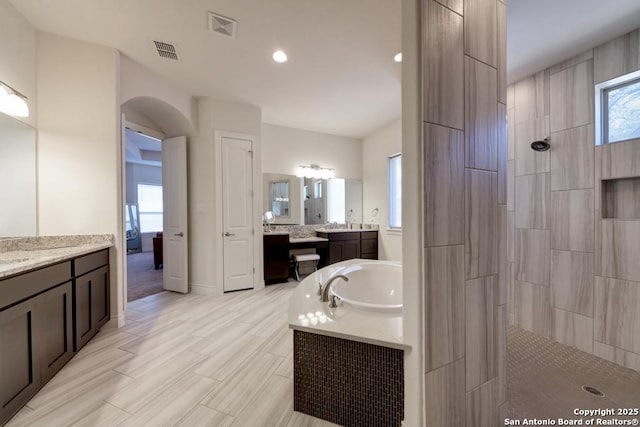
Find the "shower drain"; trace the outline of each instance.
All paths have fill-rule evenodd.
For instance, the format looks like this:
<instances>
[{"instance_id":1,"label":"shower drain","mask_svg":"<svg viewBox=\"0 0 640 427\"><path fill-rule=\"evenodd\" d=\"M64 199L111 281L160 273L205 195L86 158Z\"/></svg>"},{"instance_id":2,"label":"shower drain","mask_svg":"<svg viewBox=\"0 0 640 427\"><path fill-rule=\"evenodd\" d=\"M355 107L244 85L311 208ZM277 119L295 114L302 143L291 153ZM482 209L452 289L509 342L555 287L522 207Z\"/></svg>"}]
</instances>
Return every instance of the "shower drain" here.
<instances>
[{"instance_id":1,"label":"shower drain","mask_svg":"<svg viewBox=\"0 0 640 427\"><path fill-rule=\"evenodd\" d=\"M590 394L600 397L604 397L605 395L603 392L594 387L587 385L585 385L581 387L584 391Z\"/></svg>"}]
</instances>

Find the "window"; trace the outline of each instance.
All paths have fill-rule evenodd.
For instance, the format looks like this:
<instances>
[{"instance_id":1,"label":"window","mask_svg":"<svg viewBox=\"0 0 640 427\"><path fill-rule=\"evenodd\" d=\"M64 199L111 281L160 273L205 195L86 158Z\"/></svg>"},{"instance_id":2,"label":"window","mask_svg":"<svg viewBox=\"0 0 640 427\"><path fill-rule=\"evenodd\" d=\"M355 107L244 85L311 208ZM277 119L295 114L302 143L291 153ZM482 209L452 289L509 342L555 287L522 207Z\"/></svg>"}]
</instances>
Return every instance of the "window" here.
<instances>
[{"instance_id":1,"label":"window","mask_svg":"<svg viewBox=\"0 0 640 427\"><path fill-rule=\"evenodd\" d=\"M138 184L138 204L140 220L140 230L142 233L147 232L155 232L163 230L163 202L162 185L143 184Z\"/></svg>"},{"instance_id":2,"label":"window","mask_svg":"<svg viewBox=\"0 0 640 427\"><path fill-rule=\"evenodd\" d=\"M392 229L400 229L402 225L401 220L401 204L402 195L401 176L401 153L393 156L389 157L388 166L388 196L389 228Z\"/></svg>"},{"instance_id":3,"label":"window","mask_svg":"<svg viewBox=\"0 0 640 427\"><path fill-rule=\"evenodd\" d=\"M640 71L639 71L596 85L596 144L602 144L618 142L640 138Z\"/></svg>"}]
</instances>

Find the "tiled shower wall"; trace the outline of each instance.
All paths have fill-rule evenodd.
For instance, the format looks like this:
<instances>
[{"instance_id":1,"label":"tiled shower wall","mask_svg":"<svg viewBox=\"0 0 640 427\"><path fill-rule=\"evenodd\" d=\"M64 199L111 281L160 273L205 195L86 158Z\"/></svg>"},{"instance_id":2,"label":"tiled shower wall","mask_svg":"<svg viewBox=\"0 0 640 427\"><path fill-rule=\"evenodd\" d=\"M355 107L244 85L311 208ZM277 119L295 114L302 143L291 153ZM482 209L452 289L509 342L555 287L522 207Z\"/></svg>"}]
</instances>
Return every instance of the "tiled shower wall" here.
<instances>
[{"instance_id":1,"label":"tiled shower wall","mask_svg":"<svg viewBox=\"0 0 640 427\"><path fill-rule=\"evenodd\" d=\"M602 218L601 199L601 180L625 177L640 177L640 140L594 147L594 84L640 69L640 33L639 29L515 83L507 88L508 145L508 219L509 323L640 371L640 228L640 214L633 212L620 218ZM529 147L532 141L550 137L551 150L536 153ZM614 186L632 200L640 200L640 179L639 186Z\"/></svg>"},{"instance_id":2,"label":"tiled shower wall","mask_svg":"<svg viewBox=\"0 0 640 427\"><path fill-rule=\"evenodd\" d=\"M507 294L506 229L507 210L506 103L505 59L506 4L500 0L422 0L423 113L424 247L424 279L425 405L426 423L430 426L497 426L501 406L505 402Z\"/></svg>"}]
</instances>

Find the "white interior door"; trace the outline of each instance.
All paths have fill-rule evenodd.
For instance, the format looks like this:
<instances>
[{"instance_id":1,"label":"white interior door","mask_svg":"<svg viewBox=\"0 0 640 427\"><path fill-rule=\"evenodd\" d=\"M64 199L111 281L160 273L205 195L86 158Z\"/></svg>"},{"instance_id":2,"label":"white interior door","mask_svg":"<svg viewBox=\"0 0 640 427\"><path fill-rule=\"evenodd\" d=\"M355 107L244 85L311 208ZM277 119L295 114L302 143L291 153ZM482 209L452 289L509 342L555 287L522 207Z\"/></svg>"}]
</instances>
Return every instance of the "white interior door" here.
<instances>
[{"instance_id":1,"label":"white interior door","mask_svg":"<svg viewBox=\"0 0 640 427\"><path fill-rule=\"evenodd\" d=\"M186 149L187 141L185 136L163 139L162 146L163 207L163 286L166 290L184 293L188 293L188 231L187 178L187 154Z\"/></svg>"},{"instance_id":2,"label":"white interior door","mask_svg":"<svg viewBox=\"0 0 640 427\"><path fill-rule=\"evenodd\" d=\"M223 288L225 292L236 290L254 288L254 268L253 251L254 245L253 214L253 182L252 159L252 141L248 140L228 137L221 137L222 178L223 242Z\"/></svg>"}]
</instances>

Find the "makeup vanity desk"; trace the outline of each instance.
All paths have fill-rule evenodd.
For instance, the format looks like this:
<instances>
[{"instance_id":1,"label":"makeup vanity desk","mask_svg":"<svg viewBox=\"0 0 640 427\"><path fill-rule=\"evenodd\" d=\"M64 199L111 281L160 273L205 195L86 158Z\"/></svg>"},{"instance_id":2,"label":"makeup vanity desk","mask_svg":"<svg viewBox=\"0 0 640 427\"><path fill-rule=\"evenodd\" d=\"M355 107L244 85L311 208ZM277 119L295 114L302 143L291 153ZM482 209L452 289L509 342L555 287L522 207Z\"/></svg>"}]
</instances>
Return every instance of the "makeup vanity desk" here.
<instances>
[{"instance_id":1,"label":"makeup vanity desk","mask_svg":"<svg viewBox=\"0 0 640 427\"><path fill-rule=\"evenodd\" d=\"M314 249L320 257L318 268L348 259L359 258L378 259L378 231L370 230L333 230L329 231L318 231L316 236L300 238L291 238L287 232L267 232L263 236L264 272L265 285L286 282L291 274L290 251L298 249Z\"/></svg>"}]
</instances>

